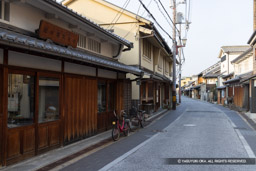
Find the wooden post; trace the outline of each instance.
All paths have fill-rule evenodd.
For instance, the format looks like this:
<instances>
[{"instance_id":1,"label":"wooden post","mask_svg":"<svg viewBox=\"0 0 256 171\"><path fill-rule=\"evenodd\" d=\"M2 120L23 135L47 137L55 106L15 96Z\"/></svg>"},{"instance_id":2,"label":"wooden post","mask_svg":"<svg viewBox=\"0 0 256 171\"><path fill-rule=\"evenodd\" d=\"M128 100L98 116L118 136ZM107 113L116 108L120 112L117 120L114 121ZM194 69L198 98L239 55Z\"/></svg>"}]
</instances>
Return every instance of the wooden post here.
<instances>
[{"instance_id":1,"label":"wooden post","mask_svg":"<svg viewBox=\"0 0 256 171\"><path fill-rule=\"evenodd\" d=\"M60 84L59 88L60 86L59 92L60 96L59 94L60 106L60 129L61 127L60 132L60 145L62 146L64 145L64 141L65 137L64 138L65 132L64 134L65 128L65 111L64 106L65 100L64 102L65 96L65 89L64 85L65 87L64 76L64 68L65 64L63 60L62 59L61 72Z\"/></svg>"}]
</instances>

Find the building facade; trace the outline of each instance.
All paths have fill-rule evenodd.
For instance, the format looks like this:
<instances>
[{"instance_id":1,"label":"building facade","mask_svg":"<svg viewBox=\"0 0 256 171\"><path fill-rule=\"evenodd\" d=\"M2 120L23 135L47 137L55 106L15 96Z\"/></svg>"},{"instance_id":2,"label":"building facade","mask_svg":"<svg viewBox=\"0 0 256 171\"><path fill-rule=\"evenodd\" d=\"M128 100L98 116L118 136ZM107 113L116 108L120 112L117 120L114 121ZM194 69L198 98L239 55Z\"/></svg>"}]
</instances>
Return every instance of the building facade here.
<instances>
[{"instance_id":1,"label":"building facade","mask_svg":"<svg viewBox=\"0 0 256 171\"><path fill-rule=\"evenodd\" d=\"M102 0L89 0L85 1L81 0L67 0L62 3L72 9L96 22L101 26L134 43L134 48L130 51L121 55L122 57L120 61L128 65L134 66L140 69L144 72L144 76L140 78L128 74L127 77L134 81L132 83L132 105L137 106L141 104L143 109L150 113L161 108L169 107L171 104L172 67L173 68L172 54L171 50L165 41L152 22L138 15ZM113 20L118 13L120 15L118 19Z\"/></svg>"},{"instance_id":2,"label":"building facade","mask_svg":"<svg viewBox=\"0 0 256 171\"><path fill-rule=\"evenodd\" d=\"M132 43L106 30L78 14L73 12L55 1L48 0L40 1L2 1L1 10L5 11L0 20L0 140L0 166L8 165L42 153L49 150L71 143L96 134L110 128L114 110L123 110L131 100L131 80L126 78L127 73L140 77L142 73L140 69L119 62L120 54L133 48Z\"/></svg>"}]
</instances>

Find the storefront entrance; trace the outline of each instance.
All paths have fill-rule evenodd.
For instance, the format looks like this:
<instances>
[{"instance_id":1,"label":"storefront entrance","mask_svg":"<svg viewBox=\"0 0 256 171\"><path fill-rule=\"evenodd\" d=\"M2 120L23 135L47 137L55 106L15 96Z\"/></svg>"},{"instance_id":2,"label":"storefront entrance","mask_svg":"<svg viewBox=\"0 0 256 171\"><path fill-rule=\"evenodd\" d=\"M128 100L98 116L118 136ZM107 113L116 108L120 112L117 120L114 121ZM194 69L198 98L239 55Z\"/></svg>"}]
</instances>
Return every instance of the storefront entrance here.
<instances>
[{"instance_id":1,"label":"storefront entrance","mask_svg":"<svg viewBox=\"0 0 256 171\"><path fill-rule=\"evenodd\" d=\"M101 132L110 129L112 125L110 124L113 122L110 122L114 119L114 115L113 113L115 108L116 98L116 83L115 81L105 80L99 80L98 83L98 103L97 126L99 132Z\"/></svg>"},{"instance_id":2,"label":"storefront entrance","mask_svg":"<svg viewBox=\"0 0 256 171\"><path fill-rule=\"evenodd\" d=\"M60 76L57 74L44 73L25 70L13 69L9 69L7 77L8 77L7 88L7 111L6 152L6 161L7 165L11 164L18 161L35 155L60 145L60 99L59 95L60 87Z\"/></svg>"},{"instance_id":3,"label":"storefront entrance","mask_svg":"<svg viewBox=\"0 0 256 171\"><path fill-rule=\"evenodd\" d=\"M64 130L65 128L64 135L64 142L67 143L73 142L93 135L97 133L97 80L94 78L72 75L66 75L65 78L64 109Z\"/></svg>"}]
</instances>

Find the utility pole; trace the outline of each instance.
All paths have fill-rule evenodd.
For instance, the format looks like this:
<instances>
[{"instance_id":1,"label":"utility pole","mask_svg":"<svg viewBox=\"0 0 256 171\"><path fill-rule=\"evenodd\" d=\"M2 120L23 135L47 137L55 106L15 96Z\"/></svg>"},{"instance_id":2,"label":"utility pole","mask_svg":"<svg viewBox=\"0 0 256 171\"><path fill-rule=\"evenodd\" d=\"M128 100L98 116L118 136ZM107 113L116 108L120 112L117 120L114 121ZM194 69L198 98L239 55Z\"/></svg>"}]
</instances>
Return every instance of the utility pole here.
<instances>
[{"instance_id":1,"label":"utility pole","mask_svg":"<svg viewBox=\"0 0 256 171\"><path fill-rule=\"evenodd\" d=\"M181 66L182 68L181 60L181 56L182 46L179 50L179 103L181 103ZM179 33L179 37L181 37L181 22L180 24ZM180 38L179 45L181 46L182 45L181 40Z\"/></svg>"},{"instance_id":2,"label":"utility pole","mask_svg":"<svg viewBox=\"0 0 256 171\"><path fill-rule=\"evenodd\" d=\"M177 48L176 45L177 47L176 38L176 0L173 0L173 21L174 25L173 30L173 79L172 96L172 109L175 110L176 110L176 52Z\"/></svg>"}]
</instances>

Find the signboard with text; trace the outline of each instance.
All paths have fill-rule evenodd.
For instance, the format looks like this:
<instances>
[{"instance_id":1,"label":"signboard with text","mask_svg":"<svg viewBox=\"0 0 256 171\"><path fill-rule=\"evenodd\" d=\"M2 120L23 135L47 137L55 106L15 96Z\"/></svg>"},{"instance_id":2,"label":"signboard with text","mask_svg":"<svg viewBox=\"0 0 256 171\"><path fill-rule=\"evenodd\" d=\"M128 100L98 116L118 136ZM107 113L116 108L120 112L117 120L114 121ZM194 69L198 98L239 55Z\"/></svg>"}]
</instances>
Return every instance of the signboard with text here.
<instances>
[{"instance_id":1,"label":"signboard with text","mask_svg":"<svg viewBox=\"0 0 256 171\"><path fill-rule=\"evenodd\" d=\"M78 35L70 31L53 24L50 23L44 20L41 20L39 30L39 37L43 39L49 39L58 44L65 46L70 46L74 48L78 47L77 46L78 41L79 37Z\"/></svg>"}]
</instances>

